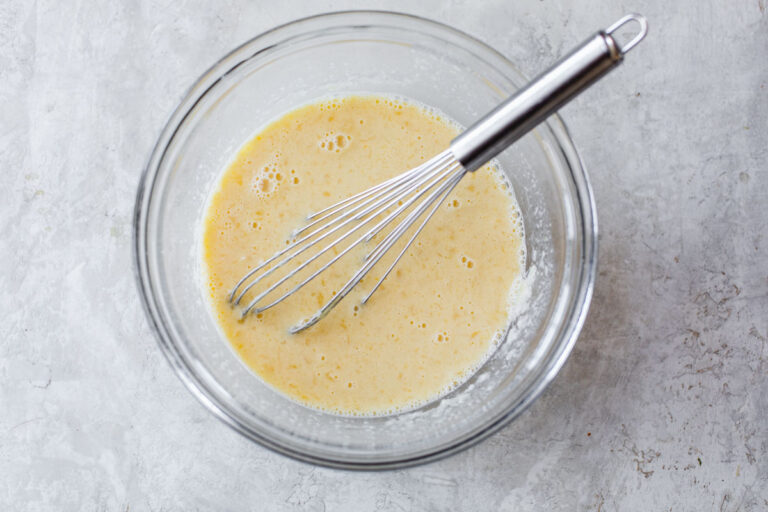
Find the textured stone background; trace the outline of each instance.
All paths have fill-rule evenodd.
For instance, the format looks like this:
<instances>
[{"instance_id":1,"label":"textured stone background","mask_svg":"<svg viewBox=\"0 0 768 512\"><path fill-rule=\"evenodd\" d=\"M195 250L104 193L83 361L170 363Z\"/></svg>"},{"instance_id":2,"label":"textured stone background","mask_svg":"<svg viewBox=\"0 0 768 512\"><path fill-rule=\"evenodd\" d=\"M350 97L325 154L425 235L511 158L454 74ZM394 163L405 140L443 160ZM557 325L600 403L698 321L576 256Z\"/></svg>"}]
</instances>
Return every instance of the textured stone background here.
<instances>
[{"instance_id":1,"label":"textured stone background","mask_svg":"<svg viewBox=\"0 0 768 512\"><path fill-rule=\"evenodd\" d=\"M768 17L765 0L667 1L548 0L332 2L161 1L99 2L4 0L0 5L0 465L0 509L5 510L619 510L768 510L768 391L766 353L768 334ZM601 222L600 274L590 315L570 360L542 398L518 420L478 447L436 464L400 472L357 474L316 468L286 459L250 443L212 417L183 387L160 353L140 307L131 268L131 218L136 184L154 139L183 92L220 55L265 29L304 15L351 7L387 8L425 15L466 30L506 53L529 76L597 28L633 9L648 15L652 32L621 69L563 111L593 180Z\"/></svg>"}]
</instances>

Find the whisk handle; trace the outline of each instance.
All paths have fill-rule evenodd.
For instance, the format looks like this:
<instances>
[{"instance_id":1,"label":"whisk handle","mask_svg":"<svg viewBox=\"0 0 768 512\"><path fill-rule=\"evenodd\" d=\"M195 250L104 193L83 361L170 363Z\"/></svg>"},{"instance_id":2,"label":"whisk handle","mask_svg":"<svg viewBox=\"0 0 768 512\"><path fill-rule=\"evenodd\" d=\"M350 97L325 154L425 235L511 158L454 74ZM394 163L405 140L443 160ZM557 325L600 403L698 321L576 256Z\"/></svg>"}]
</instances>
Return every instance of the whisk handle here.
<instances>
[{"instance_id":1,"label":"whisk handle","mask_svg":"<svg viewBox=\"0 0 768 512\"><path fill-rule=\"evenodd\" d=\"M467 170L473 171L483 165L520 138L577 95L590 86L621 62L624 55L644 38L647 32L646 18L638 14L628 14L606 29L598 32L529 83L457 137L451 143L451 151ZM631 21L638 22L640 31L625 45L619 45L612 35L620 28Z\"/></svg>"}]
</instances>

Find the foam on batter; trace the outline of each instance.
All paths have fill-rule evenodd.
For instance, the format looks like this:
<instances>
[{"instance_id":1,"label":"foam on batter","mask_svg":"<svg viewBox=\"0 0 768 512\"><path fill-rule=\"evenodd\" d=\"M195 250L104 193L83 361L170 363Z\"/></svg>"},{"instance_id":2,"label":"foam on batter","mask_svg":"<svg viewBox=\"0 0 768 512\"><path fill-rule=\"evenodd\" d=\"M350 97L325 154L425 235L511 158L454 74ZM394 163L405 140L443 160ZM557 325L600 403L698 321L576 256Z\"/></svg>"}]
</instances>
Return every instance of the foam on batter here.
<instances>
[{"instance_id":1,"label":"foam on batter","mask_svg":"<svg viewBox=\"0 0 768 512\"><path fill-rule=\"evenodd\" d=\"M243 361L267 384L304 405L337 414L358 415L385 415L419 407L446 394L474 374L504 337L517 305L525 300L525 281L520 277L526 259L522 219L510 183L494 163L467 175L449 196L386 281L366 305L359 302L388 266L385 259L324 319L308 330L292 336L287 329L322 306L359 267L366 248L356 249L286 302L241 322L239 312L228 304L227 295L244 273L289 243L292 233L305 216L418 165L445 149L461 128L437 110L405 98L371 95L334 97L297 108L265 126L241 148L224 172L207 205L202 236L202 269L211 311L223 334ZM392 258L400 251L397 245L389 252Z\"/></svg>"}]
</instances>

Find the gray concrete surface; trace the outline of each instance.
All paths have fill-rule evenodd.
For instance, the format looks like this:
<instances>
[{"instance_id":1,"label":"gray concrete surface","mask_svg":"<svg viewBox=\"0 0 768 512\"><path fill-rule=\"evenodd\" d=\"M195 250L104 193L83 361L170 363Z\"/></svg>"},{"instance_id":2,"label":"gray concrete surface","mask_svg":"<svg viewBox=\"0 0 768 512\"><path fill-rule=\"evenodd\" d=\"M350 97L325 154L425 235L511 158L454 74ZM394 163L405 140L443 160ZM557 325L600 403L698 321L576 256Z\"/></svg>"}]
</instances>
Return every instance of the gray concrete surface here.
<instances>
[{"instance_id":1,"label":"gray concrete surface","mask_svg":"<svg viewBox=\"0 0 768 512\"><path fill-rule=\"evenodd\" d=\"M167 1L91 2L6 0L0 6L0 477L0 510L352 510L611 510L740 511L768 509L768 392L766 350L768 335L768 17L765 0L702 1L498 0L486 2L459 1L175 2ZM428 16L466 30L506 53L529 75L598 27L633 9L649 16L652 34L620 71L562 112L593 178L601 224L600 271L591 313L569 362L542 398L515 423L475 448L433 465L402 471L363 475L317 468L291 461L248 442L215 419L185 390L160 353L138 301L130 258L132 206L140 172L162 123L191 82L223 53L267 28L303 15L351 7L387 8Z\"/></svg>"}]
</instances>

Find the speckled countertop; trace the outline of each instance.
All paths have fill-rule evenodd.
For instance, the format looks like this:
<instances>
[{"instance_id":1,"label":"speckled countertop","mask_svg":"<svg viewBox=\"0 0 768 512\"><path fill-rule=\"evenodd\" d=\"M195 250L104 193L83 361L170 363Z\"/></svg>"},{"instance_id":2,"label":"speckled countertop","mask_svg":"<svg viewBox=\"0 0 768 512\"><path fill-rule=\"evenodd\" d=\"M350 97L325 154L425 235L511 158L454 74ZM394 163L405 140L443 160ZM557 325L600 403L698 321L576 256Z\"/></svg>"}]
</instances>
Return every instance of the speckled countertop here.
<instances>
[{"instance_id":1,"label":"speckled countertop","mask_svg":"<svg viewBox=\"0 0 768 512\"><path fill-rule=\"evenodd\" d=\"M768 15L765 0L702 1L498 0L491 1L271 2L77 2L5 0L0 7L0 400L0 510L599 510L768 510L768 147ZM651 22L651 35L619 71L562 111L592 176L600 218L600 271L591 312L571 358L549 389L520 419L475 448L438 463L403 471L359 474L317 468L289 460L250 443L215 419L183 387L159 351L138 300L130 257L132 207L140 172L160 127L187 87L220 55L263 30L303 15L351 7L387 8L429 16L475 34L511 57L529 76L591 32L632 9L644 13Z\"/></svg>"}]
</instances>

